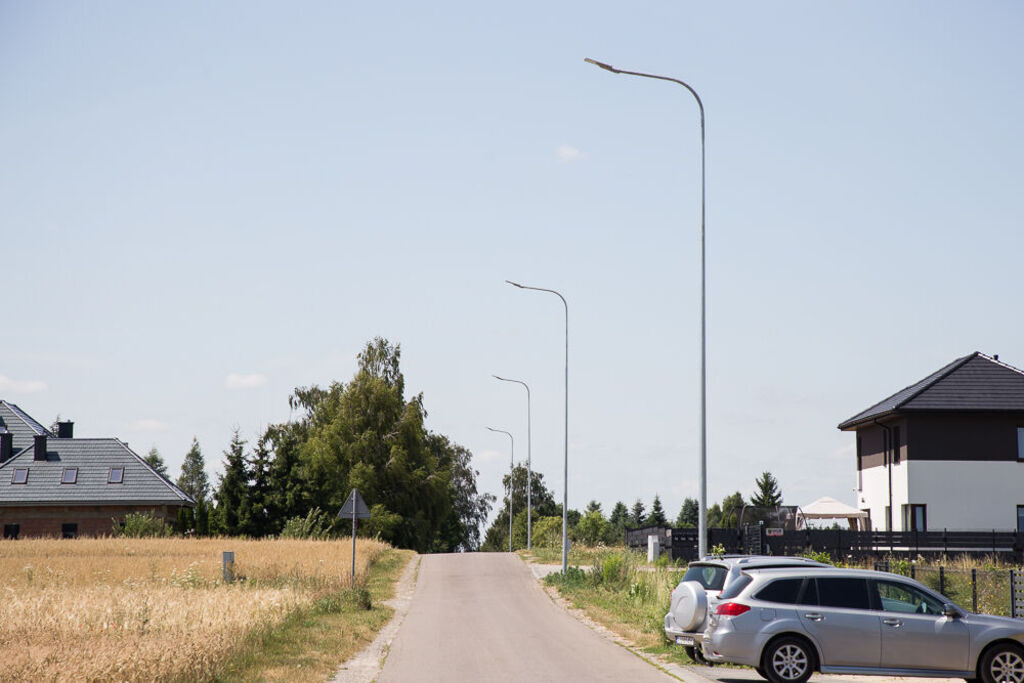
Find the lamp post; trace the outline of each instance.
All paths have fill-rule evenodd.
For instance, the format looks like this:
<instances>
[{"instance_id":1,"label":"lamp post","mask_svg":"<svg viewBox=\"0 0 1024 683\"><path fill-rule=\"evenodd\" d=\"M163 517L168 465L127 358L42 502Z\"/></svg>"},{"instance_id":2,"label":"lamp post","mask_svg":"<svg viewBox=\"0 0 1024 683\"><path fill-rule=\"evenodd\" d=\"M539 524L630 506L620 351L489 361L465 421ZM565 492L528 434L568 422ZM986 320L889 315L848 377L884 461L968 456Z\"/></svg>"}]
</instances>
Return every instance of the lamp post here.
<instances>
[{"instance_id":1,"label":"lamp post","mask_svg":"<svg viewBox=\"0 0 1024 683\"><path fill-rule=\"evenodd\" d=\"M509 552L512 553L512 492L514 473L514 440L512 434L503 430L487 427L489 431L506 434L510 439L511 452L510 469L510 476L508 490L508 503L509 525Z\"/></svg>"},{"instance_id":2,"label":"lamp post","mask_svg":"<svg viewBox=\"0 0 1024 683\"><path fill-rule=\"evenodd\" d=\"M706 279L705 256L705 188L706 184L705 161L705 114L703 104L699 96L691 86L681 80L669 77L639 72L622 70L586 57L585 61L613 73L630 75L672 82L684 87L695 99L700 113L701 157L700 264L700 301L701 361L700 412L701 416L700 433L700 450L699 530L698 553L701 558L705 557L707 552L706 506L707 504L706 449L706 388L707 384L706 373Z\"/></svg>"},{"instance_id":3,"label":"lamp post","mask_svg":"<svg viewBox=\"0 0 1024 683\"><path fill-rule=\"evenodd\" d=\"M567 479L568 457L568 335L568 310L567 303L563 295L554 290L523 285L506 279L507 283L521 289L547 292L558 296L562 301L565 311L565 386L564 395L565 399L564 416L564 461L563 484L563 509L562 540L562 574L567 571L568 538L567 533Z\"/></svg>"},{"instance_id":4,"label":"lamp post","mask_svg":"<svg viewBox=\"0 0 1024 683\"><path fill-rule=\"evenodd\" d=\"M518 380L505 378L495 375L491 375L497 380L516 383L521 385L525 388L527 393L528 415L528 447L527 470L527 550L532 549L532 501L531 497L532 481L532 444L531 429L530 388L525 382Z\"/></svg>"}]
</instances>

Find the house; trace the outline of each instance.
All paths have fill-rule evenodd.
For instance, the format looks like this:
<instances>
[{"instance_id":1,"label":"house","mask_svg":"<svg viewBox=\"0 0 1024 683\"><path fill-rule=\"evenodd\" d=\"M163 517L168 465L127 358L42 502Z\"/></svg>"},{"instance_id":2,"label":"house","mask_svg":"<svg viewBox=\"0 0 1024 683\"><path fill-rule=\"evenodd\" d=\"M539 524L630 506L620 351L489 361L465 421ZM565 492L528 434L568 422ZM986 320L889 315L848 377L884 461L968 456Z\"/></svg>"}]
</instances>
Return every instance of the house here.
<instances>
[{"instance_id":1,"label":"house","mask_svg":"<svg viewBox=\"0 0 1024 683\"><path fill-rule=\"evenodd\" d=\"M870 525L877 530L910 531L943 530L996 530L1024 532L1024 371L976 351L951 363L839 424L838 429L856 433L857 493L859 508L870 515Z\"/></svg>"},{"instance_id":2,"label":"house","mask_svg":"<svg viewBox=\"0 0 1024 683\"><path fill-rule=\"evenodd\" d=\"M157 472L123 442L115 438L73 438L73 422L58 422L56 435L14 404L0 400L0 522L4 539L46 536L68 538L111 534L114 520L123 520L131 512L153 512L173 524L181 507L195 507L194 500Z\"/></svg>"}]
</instances>

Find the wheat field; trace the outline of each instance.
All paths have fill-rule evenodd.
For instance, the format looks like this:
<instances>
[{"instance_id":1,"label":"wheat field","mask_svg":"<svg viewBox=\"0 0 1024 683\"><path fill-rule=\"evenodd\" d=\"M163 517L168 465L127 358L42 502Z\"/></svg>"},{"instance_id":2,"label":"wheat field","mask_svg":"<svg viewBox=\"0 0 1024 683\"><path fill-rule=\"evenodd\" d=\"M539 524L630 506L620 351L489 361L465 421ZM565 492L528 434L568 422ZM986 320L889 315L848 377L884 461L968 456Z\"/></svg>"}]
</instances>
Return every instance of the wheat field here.
<instances>
[{"instance_id":1,"label":"wheat field","mask_svg":"<svg viewBox=\"0 0 1024 683\"><path fill-rule=\"evenodd\" d=\"M194 680L207 678L253 634L279 624L289 613L349 584L351 569L351 541L200 539L106 539L0 541L0 575L4 593L0 602L0 658L3 680ZM356 572L358 580L387 544L361 539L357 541ZM235 583L221 581L221 551L235 552Z\"/></svg>"}]
</instances>

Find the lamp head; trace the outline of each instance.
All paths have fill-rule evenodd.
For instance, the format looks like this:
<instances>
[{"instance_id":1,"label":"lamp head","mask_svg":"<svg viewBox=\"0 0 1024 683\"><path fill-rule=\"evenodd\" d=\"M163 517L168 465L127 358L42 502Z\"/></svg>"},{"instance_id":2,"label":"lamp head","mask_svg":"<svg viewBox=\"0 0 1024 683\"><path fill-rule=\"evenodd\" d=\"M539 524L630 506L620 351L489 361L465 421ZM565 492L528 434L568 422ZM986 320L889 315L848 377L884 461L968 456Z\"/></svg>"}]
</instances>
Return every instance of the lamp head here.
<instances>
[{"instance_id":1,"label":"lamp head","mask_svg":"<svg viewBox=\"0 0 1024 683\"><path fill-rule=\"evenodd\" d=\"M524 286L518 283L509 280L505 280L505 282L516 287L520 288L524 288Z\"/></svg>"},{"instance_id":2,"label":"lamp head","mask_svg":"<svg viewBox=\"0 0 1024 683\"><path fill-rule=\"evenodd\" d=\"M492 373L492 377L496 378L494 379L503 380L504 382L504 378L500 377L501 376L493 375Z\"/></svg>"},{"instance_id":3,"label":"lamp head","mask_svg":"<svg viewBox=\"0 0 1024 683\"><path fill-rule=\"evenodd\" d=\"M620 71L614 67L608 64L597 61L590 58L585 58L585 62L592 64L607 71L614 73L620 73Z\"/></svg>"}]
</instances>

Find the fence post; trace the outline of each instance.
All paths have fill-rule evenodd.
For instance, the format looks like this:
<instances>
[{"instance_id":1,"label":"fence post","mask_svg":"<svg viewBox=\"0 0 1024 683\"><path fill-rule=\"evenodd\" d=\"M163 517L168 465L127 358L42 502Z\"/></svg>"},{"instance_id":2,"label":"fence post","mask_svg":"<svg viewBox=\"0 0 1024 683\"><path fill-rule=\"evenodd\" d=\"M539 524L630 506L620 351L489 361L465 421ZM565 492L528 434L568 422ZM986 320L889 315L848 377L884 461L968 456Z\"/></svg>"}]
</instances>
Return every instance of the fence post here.
<instances>
[{"instance_id":1,"label":"fence post","mask_svg":"<svg viewBox=\"0 0 1024 683\"><path fill-rule=\"evenodd\" d=\"M910 578L917 580L916 579L916 565L912 562L914 561L910 561Z\"/></svg>"},{"instance_id":2,"label":"fence post","mask_svg":"<svg viewBox=\"0 0 1024 683\"><path fill-rule=\"evenodd\" d=\"M972 568L971 573L972 597L972 611L977 613L978 609L977 600L977 572L976 568Z\"/></svg>"},{"instance_id":3,"label":"fence post","mask_svg":"<svg viewBox=\"0 0 1024 683\"><path fill-rule=\"evenodd\" d=\"M939 592L945 596L945 578L944 567L940 565L939 570Z\"/></svg>"}]
</instances>

